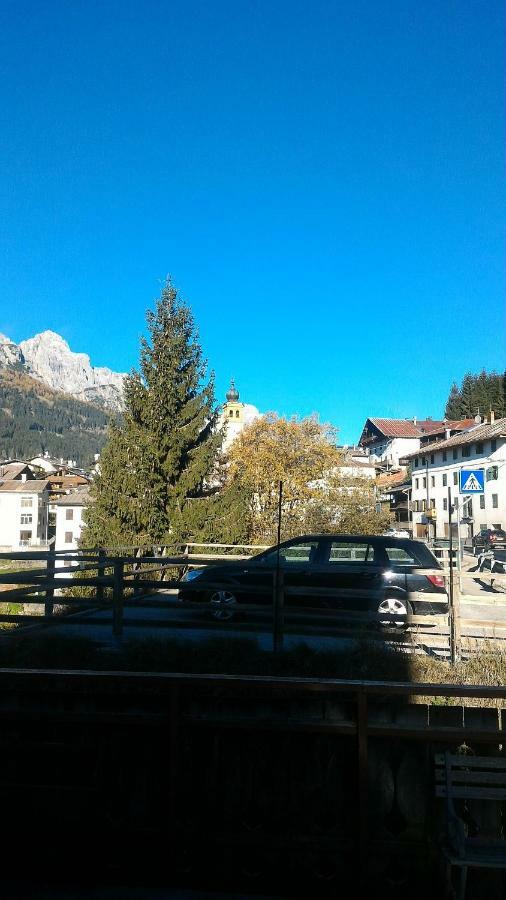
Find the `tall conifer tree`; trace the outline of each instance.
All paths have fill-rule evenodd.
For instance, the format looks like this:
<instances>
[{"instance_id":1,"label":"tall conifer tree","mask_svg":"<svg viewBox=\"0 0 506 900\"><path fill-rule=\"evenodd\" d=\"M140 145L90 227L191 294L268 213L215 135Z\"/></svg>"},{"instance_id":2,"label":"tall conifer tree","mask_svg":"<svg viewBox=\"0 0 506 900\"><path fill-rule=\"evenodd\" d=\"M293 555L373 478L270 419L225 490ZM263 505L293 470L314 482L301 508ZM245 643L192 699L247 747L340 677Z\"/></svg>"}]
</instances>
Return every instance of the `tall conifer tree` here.
<instances>
[{"instance_id":1,"label":"tall conifer tree","mask_svg":"<svg viewBox=\"0 0 506 900\"><path fill-rule=\"evenodd\" d=\"M218 414L214 397L214 376L206 377L206 367L192 314L169 278L154 309L147 312L148 339L141 339L140 369L127 377L125 387L125 411L122 425L113 428L101 458L100 473L93 486L92 496L94 500L87 512L87 524L82 543L87 546L138 543L167 543L175 545L192 535L192 501L205 495L206 480L212 471L223 437L221 430L216 427Z\"/></svg>"}]
</instances>

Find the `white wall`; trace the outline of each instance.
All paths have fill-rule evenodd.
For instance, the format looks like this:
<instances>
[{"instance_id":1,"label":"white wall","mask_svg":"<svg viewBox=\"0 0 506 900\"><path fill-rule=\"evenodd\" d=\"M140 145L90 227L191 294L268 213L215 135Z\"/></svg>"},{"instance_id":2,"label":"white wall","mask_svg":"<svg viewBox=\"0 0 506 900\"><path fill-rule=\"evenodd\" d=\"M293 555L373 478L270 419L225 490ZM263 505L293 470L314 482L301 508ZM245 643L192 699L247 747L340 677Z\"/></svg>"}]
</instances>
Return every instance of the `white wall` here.
<instances>
[{"instance_id":1,"label":"white wall","mask_svg":"<svg viewBox=\"0 0 506 900\"><path fill-rule=\"evenodd\" d=\"M77 549L80 536L83 524L83 513L85 508L81 505L60 505L56 504L56 522L55 545L55 550L67 550L71 551ZM71 518L66 517L71 514Z\"/></svg>"},{"instance_id":2,"label":"white wall","mask_svg":"<svg viewBox=\"0 0 506 900\"><path fill-rule=\"evenodd\" d=\"M37 546L46 541L47 537L47 517L48 497L47 493L30 493L29 486L29 481L27 481L27 490L22 492L15 491L11 492L5 491L0 492L0 545L17 549L29 546ZM22 521L22 517L26 519L31 516L31 521ZM23 499L32 505L26 505L22 504Z\"/></svg>"},{"instance_id":3,"label":"white wall","mask_svg":"<svg viewBox=\"0 0 506 900\"><path fill-rule=\"evenodd\" d=\"M447 460L443 460L443 451L433 452L435 462L431 463L430 454L425 456L428 463L429 499L435 502L436 514L436 537L446 537L448 533L448 505L448 487L450 487L452 500L458 496L460 505L465 498L459 495L459 473L462 468L481 468L486 469L496 464L498 468L498 480L485 481L484 508L480 507L480 495L473 495L472 500L472 528L474 535L483 527L489 528L496 524L506 530L506 441L498 437L496 450L492 452L490 439L483 442L483 452L476 453L476 441L472 446L472 451L469 457L462 457L462 446L446 449ZM412 501L422 501L426 499L427 491L423 481L427 477L426 466L421 463L423 452L421 450L418 460L418 467L414 465L415 460L411 460L412 466ZM415 535L417 535L417 525L423 525L424 513L413 510L413 520ZM461 525L461 536L467 538L472 531L469 525ZM493 506L493 495L497 496L497 507ZM453 449L457 449L457 459L453 459ZM443 476L446 476L446 485L443 484ZM457 522L454 514L452 521ZM456 477L457 484L453 483Z\"/></svg>"},{"instance_id":4,"label":"white wall","mask_svg":"<svg viewBox=\"0 0 506 900\"><path fill-rule=\"evenodd\" d=\"M371 461L383 462L393 466L398 466L400 459L416 450L420 447L420 438L386 438L374 445L370 445L370 457Z\"/></svg>"}]
</instances>

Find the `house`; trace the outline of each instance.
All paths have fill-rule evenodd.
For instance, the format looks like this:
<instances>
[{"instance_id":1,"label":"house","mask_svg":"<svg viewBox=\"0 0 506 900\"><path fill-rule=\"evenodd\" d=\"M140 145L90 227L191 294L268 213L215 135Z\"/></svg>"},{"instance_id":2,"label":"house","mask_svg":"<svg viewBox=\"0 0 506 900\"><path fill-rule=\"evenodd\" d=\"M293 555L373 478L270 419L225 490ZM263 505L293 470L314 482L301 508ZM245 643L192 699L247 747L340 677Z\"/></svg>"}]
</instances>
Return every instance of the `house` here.
<instances>
[{"instance_id":1,"label":"house","mask_svg":"<svg viewBox=\"0 0 506 900\"><path fill-rule=\"evenodd\" d=\"M461 511L461 537L468 538L482 529L491 527L506 528L506 417L495 421L492 414L492 421L481 424L473 422L471 427L444 440L431 442L408 454L402 461L411 465L412 513L415 537L443 538L449 536L449 497L453 506L457 498ZM485 493L472 496L459 494L460 469L483 469ZM456 515L452 523L456 530Z\"/></svg>"},{"instance_id":2,"label":"house","mask_svg":"<svg viewBox=\"0 0 506 900\"><path fill-rule=\"evenodd\" d=\"M34 480L36 477L29 465L25 462L16 460L0 463L0 481L17 480L21 481Z\"/></svg>"},{"instance_id":3,"label":"house","mask_svg":"<svg viewBox=\"0 0 506 900\"><path fill-rule=\"evenodd\" d=\"M403 528L411 530L410 502L411 496L411 479L407 477L407 469L398 470L381 473L376 477L377 499L381 505L382 511L389 512L392 523L400 524Z\"/></svg>"},{"instance_id":4,"label":"house","mask_svg":"<svg viewBox=\"0 0 506 900\"><path fill-rule=\"evenodd\" d=\"M18 550L24 548L45 546L47 540L49 481L24 477L22 472L21 477L0 481L0 545L8 550Z\"/></svg>"},{"instance_id":5,"label":"house","mask_svg":"<svg viewBox=\"0 0 506 900\"><path fill-rule=\"evenodd\" d=\"M61 551L67 550L72 551L78 548L80 538L83 525L83 513L89 504L89 489L86 485L76 489L54 501L52 508L56 511L55 549Z\"/></svg>"},{"instance_id":6,"label":"house","mask_svg":"<svg viewBox=\"0 0 506 900\"><path fill-rule=\"evenodd\" d=\"M408 419L367 418L359 440L359 445L369 456L371 462L382 465L387 469L399 467L401 458L414 451L419 450L421 439L426 435L440 431L443 426L443 422L430 419L420 420Z\"/></svg>"}]
</instances>

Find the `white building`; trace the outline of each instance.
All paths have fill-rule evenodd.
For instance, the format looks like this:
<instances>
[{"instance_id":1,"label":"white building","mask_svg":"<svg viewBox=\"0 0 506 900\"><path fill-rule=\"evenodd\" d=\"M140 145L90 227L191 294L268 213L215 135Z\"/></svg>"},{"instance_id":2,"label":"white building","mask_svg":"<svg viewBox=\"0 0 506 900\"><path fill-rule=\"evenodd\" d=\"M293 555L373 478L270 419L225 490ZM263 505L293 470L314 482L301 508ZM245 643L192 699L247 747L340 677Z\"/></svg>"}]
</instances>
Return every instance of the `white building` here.
<instances>
[{"instance_id":1,"label":"white building","mask_svg":"<svg viewBox=\"0 0 506 900\"><path fill-rule=\"evenodd\" d=\"M449 533L448 492L450 488L452 503L458 498L462 517L467 520L461 527L461 536L466 539L484 528L506 528L506 417L491 423L476 424L461 433L441 441L424 445L418 453L409 453L404 460L412 466L412 507L414 537L447 537ZM485 492L480 495L459 495L459 473L461 469L483 469L485 476ZM456 515L451 518L456 530Z\"/></svg>"},{"instance_id":2,"label":"white building","mask_svg":"<svg viewBox=\"0 0 506 900\"><path fill-rule=\"evenodd\" d=\"M0 481L0 547L16 550L44 546L47 540L48 508L50 486L48 480L29 479L25 478Z\"/></svg>"},{"instance_id":3,"label":"white building","mask_svg":"<svg viewBox=\"0 0 506 900\"><path fill-rule=\"evenodd\" d=\"M230 387L226 394L226 401L220 415L220 424L225 430L225 437L223 443L222 449L226 451L245 426L253 421L260 416L258 409L251 404L246 404L239 401L239 393L234 384L234 380L231 380Z\"/></svg>"},{"instance_id":4,"label":"white building","mask_svg":"<svg viewBox=\"0 0 506 900\"><path fill-rule=\"evenodd\" d=\"M443 422L430 419L422 420L410 419L367 418L358 444L369 456L371 462L384 465L387 469L399 467L401 458L419 449L422 438L433 431L438 431L445 426Z\"/></svg>"},{"instance_id":5,"label":"white building","mask_svg":"<svg viewBox=\"0 0 506 900\"><path fill-rule=\"evenodd\" d=\"M59 551L72 551L78 548L80 538L83 525L83 514L89 503L89 490L87 486L75 490L55 501L52 506L56 513L55 549Z\"/></svg>"}]
</instances>

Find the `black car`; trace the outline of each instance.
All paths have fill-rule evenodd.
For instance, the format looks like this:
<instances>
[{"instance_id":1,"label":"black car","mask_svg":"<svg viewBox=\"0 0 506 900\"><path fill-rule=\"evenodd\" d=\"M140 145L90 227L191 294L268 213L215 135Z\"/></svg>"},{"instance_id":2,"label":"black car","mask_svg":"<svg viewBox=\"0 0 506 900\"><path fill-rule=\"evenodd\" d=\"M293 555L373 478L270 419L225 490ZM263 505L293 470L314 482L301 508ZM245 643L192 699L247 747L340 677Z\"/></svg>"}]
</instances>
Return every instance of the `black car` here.
<instances>
[{"instance_id":1,"label":"black car","mask_svg":"<svg viewBox=\"0 0 506 900\"><path fill-rule=\"evenodd\" d=\"M481 552L486 552L498 549L502 550L506 549L506 532L501 529L484 529L475 535L472 540L473 555L477 556Z\"/></svg>"},{"instance_id":2,"label":"black car","mask_svg":"<svg viewBox=\"0 0 506 900\"><path fill-rule=\"evenodd\" d=\"M398 614L400 625L407 614L445 614L448 610L448 600L443 576L432 573L426 575L418 569L441 569L441 565L422 541L373 535L305 535L279 544L279 563L284 575L286 612L295 611L300 607L332 616L332 610L344 610ZM181 601L200 601L207 604L215 618L228 619L239 611L241 604L272 604L274 575L277 566L278 550L277 545L249 559L189 570L182 580L186 583L179 593Z\"/></svg>"}]
</instances>

